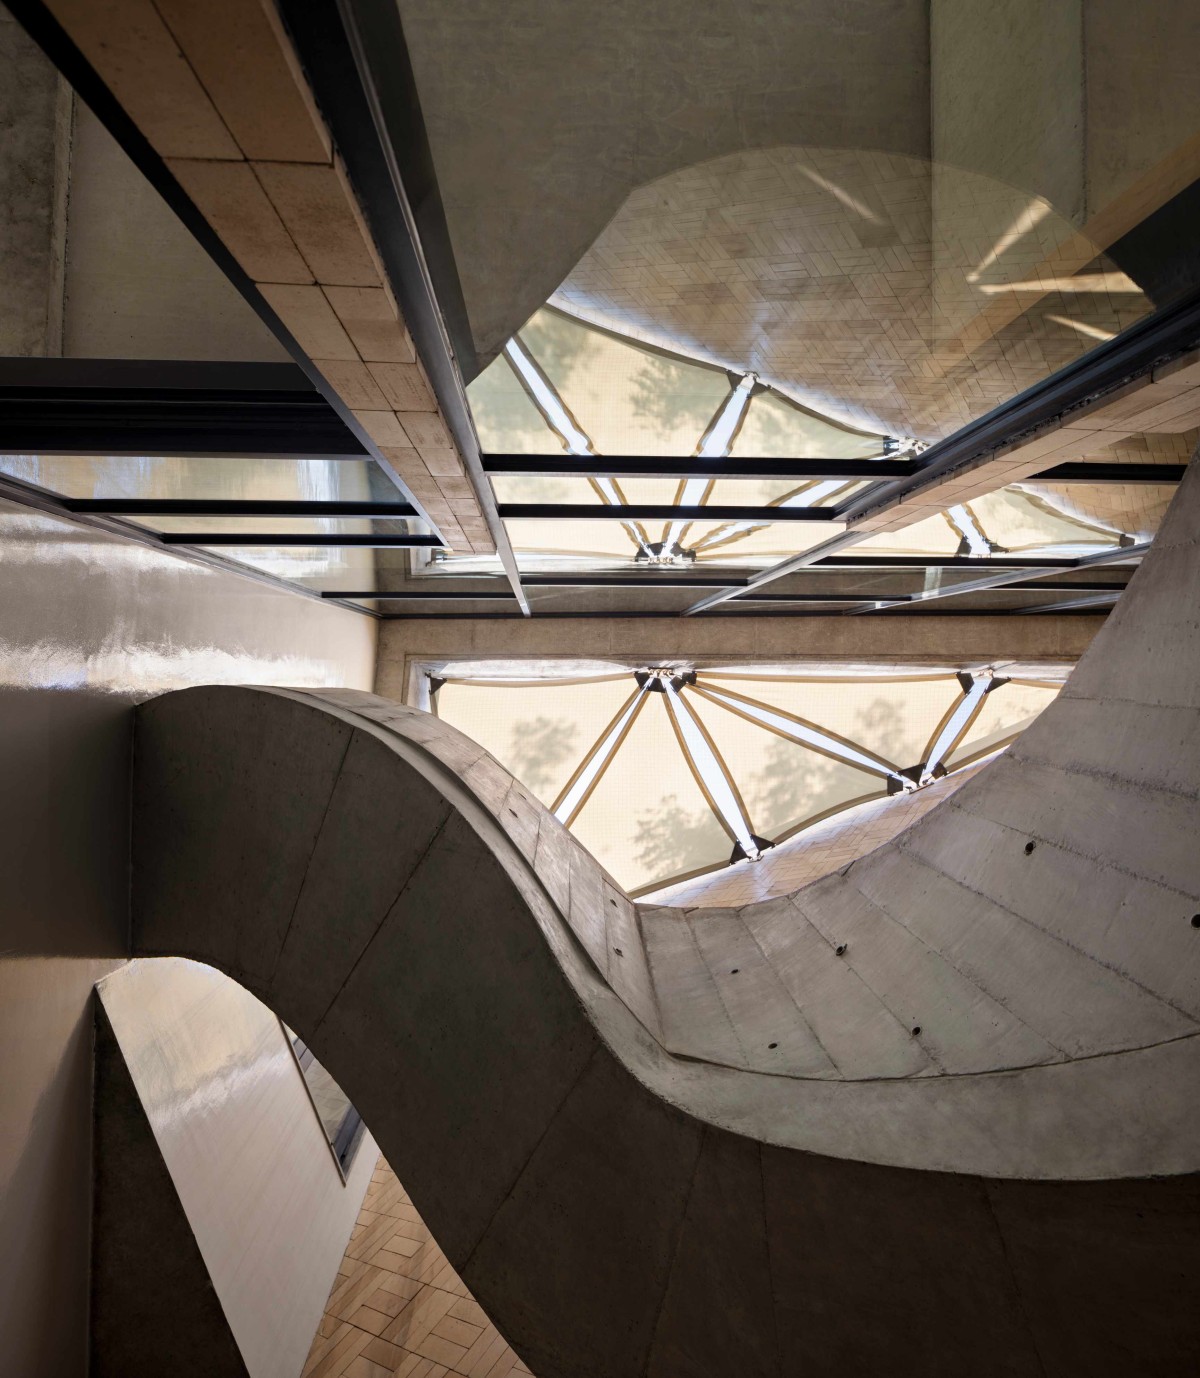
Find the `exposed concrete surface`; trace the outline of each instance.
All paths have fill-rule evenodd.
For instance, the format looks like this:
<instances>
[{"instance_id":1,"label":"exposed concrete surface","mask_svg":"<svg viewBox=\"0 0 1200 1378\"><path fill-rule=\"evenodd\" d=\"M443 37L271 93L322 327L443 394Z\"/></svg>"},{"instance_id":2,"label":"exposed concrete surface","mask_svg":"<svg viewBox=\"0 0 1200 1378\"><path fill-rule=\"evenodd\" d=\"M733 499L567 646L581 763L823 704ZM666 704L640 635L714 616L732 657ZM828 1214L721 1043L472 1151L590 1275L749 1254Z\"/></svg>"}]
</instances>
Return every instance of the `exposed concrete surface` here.
<instances>
[{"instance_id":1,"label":"exposed concrete surface","mask_svg":"<svg viewBox=\"0 0 1200 1378\"><path fill-rule=\"evenodd\" d=\"M344 1182L284 1031L275 1015L220 972L181 960L134 961L100 983L97 995L117 1044L155 1150L199 1255L205 1284L251 1378L293 1378L302 1369L379 1153L367 1134ZM126 1359L110 1371L129 1377L173 1372L182 1347L173 1323L180 1302L171 1301L156 1317L144 1302L124 1291L125 1314L115 1305L109 1321L125 1330ZM146 1258L141 1273L154 1269L163 1247L145 1223L134 1237ZM96 1246L105 1251L112 1212L95 1229ZM97 1162L110 1177L122 1167L112 1155ZM96 1132L104 1139L103 1105Z\"/></svg>"},{"instance_id":2,"label":"exposed concrete surface","mask_svg":"<svg viewBox=\"0 0 1200 1378\"><path fill-rule=\"evenodd\" d=\"M991 664L1007 661L1075 662L1098 632L1099 619L1080 616L981 618L930 615L905 619L842 616L786 618L741 614L734 618L627 618L421 621L398 619L381 623L375 692L386 698L411 702L410 677L414 667L426 662L532 659L604 661L633 666L679 662L699 666L829 660L878 663Z\"/></svg>"},{"instance_id":3,"label":"exposed concrete surface","mask_svg":"<svg viewBox=\"0 0 1200 1378\"><path fill-rule=\"evenodd\" d=\"M922 157L928 156L928 11L918 0L764 3L749 8L722 0L700 6L675 0L618 0L603 7L524 0L500 11L477 0L398 0L480 362L486 362L562 282L631 190L669 172L741 149L791 144L876 149Z\"/></svg>"},{"instance_id":4,"label":"exposed concrete surface","mask_svg":"<svg viewBox=\"0 0 1200 1378\"><path fill-rule=\"evenodd\" d=\"M86 106L77 102L67 232L66 291L63 352L67 357L273 361L289 361L289 355Z\"/></svg>"},{"instance_id":5,"label":"exposed concrete surface","mask_svg":"<svg viewBox=\"0 0 1200 1378\"><path fill-rule=\"evenodd\" d=\"M4 300L0 318L0 356L44 356L61 352L63 208L65 204L65 169L59 146L69 145L69 103L64 111L59 74L8 11L0 5L0 286Z\"/></svg>"},{"instance_id":6,"label":"exposed concrete surface","mask_svg":"<svg viewBox=\"0 0 1200 1378\"><path fill-rule=\"evenodd\" d=\"M375 629L370 620L7 503L0 505L0 1127L0 1369L27 1378L72 1378L85 1372L91 1180L92 989L128 956L128 894L130 706L142 698L193 682L250 681L371 686Z\"/></svg>"},{"instance_id":7,"label":"exposed concrete surface","mask_svg":"<svg viewBox=\"0 0 1200 1378\"><path fill-rule=\"evenodd\" d=\"M134 946L145 953L185 952L224 967L292 1022L359 1105L415 1202L467 1283L538 1375L789 1373L1182 1374L1200 1346L1200 1318L1177 1282L1200 1263L1197 1109L1200 947L1190 918L1200 905L1195 823L1200 476L1184 482L1155 548L1064 692L1015 748L889 845L791 897L733 911L637 910L569 835L483 751L435 718L359 694L203 689L165 696L139 709L135 755Z\"/></svg>"}]
</instances>

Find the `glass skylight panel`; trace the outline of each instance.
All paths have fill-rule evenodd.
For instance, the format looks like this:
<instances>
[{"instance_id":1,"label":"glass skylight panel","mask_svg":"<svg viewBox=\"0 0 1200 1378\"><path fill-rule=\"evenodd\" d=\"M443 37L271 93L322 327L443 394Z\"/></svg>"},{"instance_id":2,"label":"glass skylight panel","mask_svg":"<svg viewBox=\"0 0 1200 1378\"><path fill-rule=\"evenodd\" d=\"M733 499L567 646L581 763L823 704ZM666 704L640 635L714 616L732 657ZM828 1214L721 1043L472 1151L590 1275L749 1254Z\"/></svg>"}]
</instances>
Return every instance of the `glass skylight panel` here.
<instances>
[{"instance_id":1,"label":"glass skylight panel","mask_svg":"<svg viewBox=\"0 0 1200 1378\"><path fill-rule=\"evenodd\" d=\"M1010 682L985 696L979 712L958 744L946 757L946 765L953 766L968 760L1007 741L1025 729L1058 694L1055 688L1019 682Z\"/></svg>"},{"instance_id":2,"label":"glass skylight panel","mask_svg":"<svg viewBox=\"0 0 1200 1378\"><path fill-rule=\"evenodd\" d=\"M755 396L732 442L730 454L734 457L783 458L868 458L883 457L882 437L840 425L792 402L773 390L766 390Z\"/></svg>"},{"instance_id":3,"label":"glass skylight panel","mask_svg":"<svg viewBox=\"0 0 1200 1378\"><path fill-rule=\"evenodd\" d=\"M1013 484L952 507L939 514L894 531L882 532L855 544L852 551L865 555L915 555L966 556L983 559L1000 554L1042 554L1053 559L1086 555L1105 548L1132 543L1116 526L1058 509L1042 493Z\"/></svg>"},{"instance_id":4,"label":"glass skylight panel","mask_svg":"<svg viewBox=\"0 0 1200 1378\"><path fill-rule=\"evenodd\" d=\"M628 735L570 829L623 886L634 891L656 883L660 877L687 874L727 864L734 845L726 829L712 809L681 750L661 694L651 693Z\"/></svg>"},{"instance_id":5,"label":"glass skylight panel","mask_svg":"<svg viewBox=\"0 0 1200 1378\"><path fill-rule=\"evenodd\" d=\"M467 393L482 448L485 453L506 454L539 454L554 453L565 447L562 437L551 428L545 416L533 399L531 388L523 383L518 369L506 354L502 354L469 384Z\"/></svg>"},{"instance_id":6,"label":"glass skylight panel","mask_svg":"<svg viewBox=\"0 0 1200 1378\"><path fill-rule=\"evenodd\" d=\"M615 717L606 727L555 800L553 811L558 819L568 825L573 822L624 740L645 703L646 690L639 686L622 705Z\"/></svg>"},{"instance_id":7,"label":"glass skylight panel","mask_svg":"<svg viewBox=\"0 0 1200 1378\"><path fill-rule=\"evenodd\" d=\"M730 392L731 384L724 370L670 356L587 325L549 307L540 311L519 331L519 341L537 361L564 406L597 454L689 455L695 453L701 438Z\"/></svg>"},{"instance_id":8,"label":"glass skylight panel","mask_svg":"<svg viewBox=\"0 0 1200 1378\"><path fill-rule=\"evenodd\" d=\"M986 668L965 672L891 673L879 666L846 675L678 669L653 665L633 673L500 683L468 678L446 681L434 701L439 714L481 742L536 793L628 888L653 889L680 876L727 865L734 858L755 859L765 847L864 799L915 791L955 766L1005 742L1056 695L1057 682L1010 681Z\"/></svg>"}]
</instances>

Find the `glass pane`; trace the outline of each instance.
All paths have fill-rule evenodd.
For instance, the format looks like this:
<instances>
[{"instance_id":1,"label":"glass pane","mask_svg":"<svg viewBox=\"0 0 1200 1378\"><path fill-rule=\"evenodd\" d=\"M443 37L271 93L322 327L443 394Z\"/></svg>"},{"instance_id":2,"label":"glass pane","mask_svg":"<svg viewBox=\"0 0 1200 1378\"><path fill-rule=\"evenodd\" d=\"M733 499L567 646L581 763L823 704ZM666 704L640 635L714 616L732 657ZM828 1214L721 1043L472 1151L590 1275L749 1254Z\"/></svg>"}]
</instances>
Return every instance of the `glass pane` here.
<instances>
[{"instance_id":1,"label":"glass pane","mask_svg":"<svg viewBox=\"0 0 1200 1378\"><path fill-rule=\"evenodd\" d=\"M263 457L94 456L88 455L0 455L0 472L69 498L143 498L213 500L346 500L401 501L404 497L373 461L357 459L330 460Z\"/></svg>"},{"instance_id":2,"label":"glass pane","mask_svg":"<svg viewBox=\"0 0 1200 1378\"><path fill-rule=\"evenodd\" d=\"M1150 541L1157 532L1175 491L1171 484L1105 484L1101 485L1022 483L1014 487L1046 512L1078 522L1102 532L1128 535L1138 542Z\"/></svg>"},{"instance_id":3,"label":"glass pane","mask_svg":"<svg viewBox=\"0 0 1200 1378\"><path fill-rule=\"evenodd\" d=\"M700 695L684 690L691 709L703 722L742 795L755 832L771 840L820 813L866 795L883 793L886 785L882 779L798 745L769 730L749 722Z\"/></svg>"},{"instance_id":4,"label":"glass pane","mask_svg":"<svg viewBox=\"0 0 1200 1378\"><path fill-rule=\"evenodd\" d=\"M945 713L962 697L961 685L951 676L910 679L771 679L732 675L712 675L701 672L697 682L722 687L779 708L865 748L902 769L923 761L927 748Z\"/></svg>"},{"instance_id":5,"label":"glass pane","mask_svg":"<svg viewBox=\"0 0 1200 1378\"><path fill-rule=\"evenodd\" d=\"M947 758L947 764L952 766L965 759L976 755L1026 728L1058 694L1055 688L1010 682L999 686L985 696L980 713L957 747Z\"/></svg>"},{"instance_id":6,"label":"glass pane","mask_svg":"<svg viewBox=\"0 0 1200 1378\"><path fill-rule=\"evenodd\" d=\"M754 395L730 451L733 457L784 458L869 458L882 456L882 438L875 434L865 434L840 425L793 403L773 390Z\"/></svg>"},{"instance_id":7,"label":"glass pane","mask_svg":"<svg viewBox=\"0 0 1200 1378\"><path fill-rule=\"evenodd\" d=\"M547 307L537 313L520 331L520 338L598 454L692 455L732 387L724 370L675 358L630 340L609 334Z\"/></svg>"},{"instance_id":8,"label":"glass pane","mask_svg":"<svg viewBox=\"0 0 1200 1378\"><path fill-rule=\"evenodd\" d=\"M999 551L1061 550L1065 553L1086 553L1094 549L1117 544L1120 533L1111 527L1070 515L1047 502L1041 495L1011 485L975 499L964 506L984 536Z\"/></svg>"},{"instance_id":9,"label":"glass pane","mask_svg":"<svg viewBox=\"0 0 1200 1378\"><path fill-rule=\"evenodd\" d=\"M506 524L514 552L550 554L569 557L610 558L632 562L639 548L619 520L565 521L509 519Z\"/></svg>"},{"instance_id":10,"label":"glass pane","mask_svg":"<svg viewBox=\"0 0 1200 1378\"><path fill-rule=\"evenodd\" d=\"M375 535L398 536L427 533L429 529L420 519L352 517L296 517L157 515L146 516L138 514L125 519L157 532L190 533L236 537L240 533L268 534L353 535Z\"/></svg>"},{"instance_id":11,"label":"glass pane","mask_svg":"<svg viewBox=\"0 0 1200 1378\"><path fill-rule=\"evenodd\" d=\"M663 694L651 694L629 734L572 826L574 834L626 889L635 890L699 868L727 864L734 845L710 809L693 776L675 736Z\"/></svg>"},{"instance_id":12,"label":"glass pane","mask_svg":"<svg viewBox=\"0 0 1200 1378\"><path fill-rule=\"evenodd\" d=\"M762 567L812 548L839 533L843 528L839 523L820 521L785 521L755 527L745 523L694 523L684 537L683 544L695 550L698 563L724 563L736 566Z\"/></svg>"},{"instance_id":13,"label":"glass pane","mask_svg":"<svg viewBox=\"0 0 1200 1378\"><path fill-rule=\"evenodd\" d=\"M499 355L466 389L482 449L486 453L555 454L564 450L561 440L549 426L504 355Z\"/></svg>"},{"instance_id":14,"label":"glass pane","mask_svg":"<svg viewBox=\"0 0 1200 1378\"><path fill-rule=\"evenodd\" d=\"M529 683L508 687L450 680L437 692L437 715L485 747L549 808L602 731L637 686L632 675L626 674L600 683L549 684Z\"/></svg>"},{"instance_id":15,"label":"glass pane","mask_svg":"<svg viewBox=\"0 0 1200 1378\"><path fill-rule=\"evenodd\" d=\"M254 547L221 545L201 547L225 558L283 579L305 583L318 588L324 587L363 590L375 587L375 552L369 548L301 547Z\"/></svg>"},{"instance_id":16,"label":"glass pane","mask_svg":"<svg viewBox=\"0 0 1200 1378\"><path fill-rule=\"evenodd\" d=\"M793 479L720 479L715 482L707 500L711 504L765 505L786 500L789 505L816 506L833 506L845 501L855 493L868 485L864 482L828 480L800 481Z\"/></svg>"}]
</instances>

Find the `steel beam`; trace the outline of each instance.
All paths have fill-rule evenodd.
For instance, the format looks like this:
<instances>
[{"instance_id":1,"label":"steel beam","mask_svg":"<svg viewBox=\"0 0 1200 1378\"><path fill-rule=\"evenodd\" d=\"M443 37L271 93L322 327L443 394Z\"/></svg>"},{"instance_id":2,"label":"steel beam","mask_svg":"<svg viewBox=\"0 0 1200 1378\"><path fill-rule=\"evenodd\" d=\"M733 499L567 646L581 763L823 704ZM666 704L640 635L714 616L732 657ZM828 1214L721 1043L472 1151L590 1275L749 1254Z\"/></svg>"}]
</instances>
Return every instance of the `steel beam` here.
<instances>
[{"instance_id":1,"label":"steel beam","mask_svg":"<svg viewBox=\"0 0 1200 1378\"><path fill-rule=\"evenodd\" d=\"M467 593L438 591L434 592L388 591L371 590L359 591L331 591L320 591L323 599L339 600L372 599L393 602L409 601L416 602L441 601L513 601L514 596L511 590Z\"/></svg>"},{"instance_id":2,"label":"steel beam","mask_svg":"<svg viewBox=\"0 0 1200 1378\"><path fill-rule=\"evenodd\" d=\"M167 545L186 545L200 547L301 547L305 548L338 547L391 548L428 547L444 547L441 536L421 534L389 535L385 534L267 533L253 533L237 534L224 532L160 532L160 540Z\"/></svg>"},{"instance_id":3,"label":"steel beam","mask_svg":"<svg viewBox=\"0 0 1200 1378\"><path fill-rule=\"evenodd\" d=\"M917 471L915 461L886 459L737 458L701 459L694 456L673 458L634 456L572 456L562 455L483 455L483 469L490 475L643 478L671 479L710 478L807 480L828 479L879 479L908 476Z\"/></svg>"},{"instance_id":4,"label":"steel beam","mask_svg":"<svg viewBox=\"0 0 1200 1378\"><path fill-rule=\"evenodd\" d=\"M941 588L921 591L910 596L907 605L912 606L1002 587L1023 581L1014 571L1002 571L992 575ZM1077 560L1073 567L1077 569L1086 569L1141 559L1150 549L1150 542L1104 551ZM849 615L854 615L859 610L853 610ZM873 604L884 600L871 600Z\"/></svg>"},{"instance_id":5,"label":"steel beam","mask_svg":"<svg viewBox=\"0 0 1200 1378\"><path fill-rule=\"evenodd\" d=\"M506 503L499 506L500 516L506 519L571 520L659 520L693 522L713 521L728 522L744 521L758 523L837 520L838 513L833 507L803 507L719 505L679 506L666 503L613 505L598 503L588 504L552 503Z\"/></svg>"},{"instance_id":6,"label":"steel beam","mask_svg":"<svg viewBox=\"0 0 1200 1378\"><path fill-rule=\"evenodd\" d=\"M373 517L381 519L413 518L418 515L412 504L404 502L366 501L147 499L128 498L96 499L63 498L64 504L70 511L132 516L179 515L214 517Z\"/></svg>"}]
</instances>

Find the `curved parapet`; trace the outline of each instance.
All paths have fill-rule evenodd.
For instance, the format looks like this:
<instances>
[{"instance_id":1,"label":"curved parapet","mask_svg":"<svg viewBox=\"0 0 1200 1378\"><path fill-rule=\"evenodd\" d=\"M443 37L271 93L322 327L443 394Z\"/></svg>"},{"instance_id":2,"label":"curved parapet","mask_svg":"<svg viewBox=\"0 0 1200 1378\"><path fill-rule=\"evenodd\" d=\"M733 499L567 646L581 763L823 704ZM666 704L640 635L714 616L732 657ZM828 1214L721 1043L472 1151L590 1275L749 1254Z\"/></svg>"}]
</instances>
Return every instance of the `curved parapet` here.
<instances>
[{"instance_id":1,"label":"curved parapet","mask_svg":"<svg viewBox=\"0 0 1200 1378\"><path fill-rule=\"evenodd\" d=\"M1198 477L1187 479L1151 555L1060 698L1007 754L884 848L790 897L735 911L640 910L532 797L477 746L435 718L363 694L215 688L172 693L139 708L135 747L133 935L138 953L190 955L228 971L296 1028L351 1096L450 1259L538 1378L654 1376L1185 1374L1200 1351L1200 1316L1185 1282L1200 1265L1200 931L1200 858L1195 845L1200 684Z\"/></svg>"}]
</instances>

